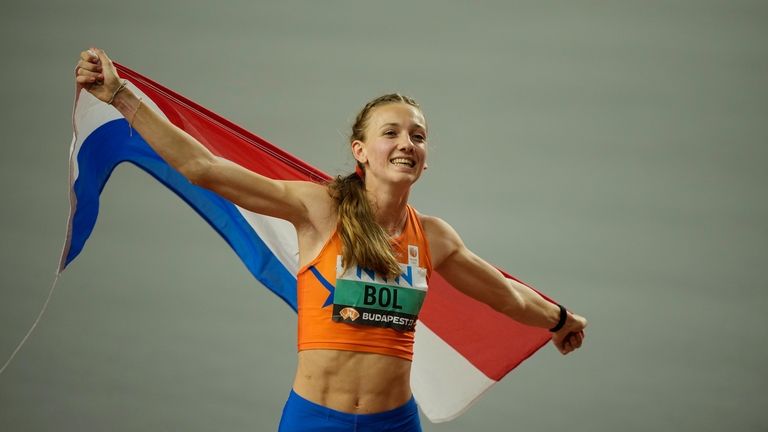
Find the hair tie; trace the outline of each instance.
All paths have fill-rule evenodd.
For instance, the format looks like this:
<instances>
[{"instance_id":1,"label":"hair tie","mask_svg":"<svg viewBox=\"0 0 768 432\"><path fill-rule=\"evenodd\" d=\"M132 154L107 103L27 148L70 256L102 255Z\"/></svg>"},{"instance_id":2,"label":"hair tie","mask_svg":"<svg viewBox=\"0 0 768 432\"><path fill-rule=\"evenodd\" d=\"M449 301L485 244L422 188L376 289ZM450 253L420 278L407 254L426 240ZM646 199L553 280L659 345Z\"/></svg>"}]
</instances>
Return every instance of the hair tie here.
<instances>
[{"instance_id":1,"label":"hair tie","mask_svg":"<svg viewBox=\"0 0 768 432\"><path fill-rule=\"evenodd\" d=\"M361 167L359 163L355 165L355 173L362 181L365 177L365 173L363 169Z\"/></svg>"}]
</instances>

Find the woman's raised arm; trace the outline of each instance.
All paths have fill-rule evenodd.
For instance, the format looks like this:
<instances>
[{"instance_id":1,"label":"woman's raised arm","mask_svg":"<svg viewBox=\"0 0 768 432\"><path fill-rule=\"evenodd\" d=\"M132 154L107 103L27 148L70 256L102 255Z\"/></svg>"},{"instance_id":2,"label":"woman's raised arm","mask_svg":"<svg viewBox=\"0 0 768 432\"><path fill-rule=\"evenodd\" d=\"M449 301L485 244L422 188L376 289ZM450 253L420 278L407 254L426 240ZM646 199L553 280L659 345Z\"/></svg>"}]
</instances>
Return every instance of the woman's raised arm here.
<instances>
[{"instance_id":1,"label":"woman's raised arm","mask_svg":"<svg viewBox=\"0 0 768 432\"><path fill-rule=\"evenodd\" d=\"M216 156L194 138L168 121L146 105L141 105L136 95L128 88L120 89L121 81L112 62L103 50L95 48L81 52L76 75L77 83L98 99L111 104L130 122L132 126L159 155L192 183L211 190L228 199L239 206L254 212L285 219L297 225L307 221L315 201L329 199L324 187L310 182L294 182L273 180L253 172L230 161Z\"/></svg>"},{"instance_id":2,"label":"woman's raised arm","mask_svg":"<svg viewBox=\"0 0 768 432\"><path fill-rule=\"evenodd\" d=\"M450 225L438 218L422 215L421 219L429 241L433 267L452 285L466 294L490 306L496 310L526 325L550 329L555 327L560 322L560 308L542 297L530 288L513 280L505 278L498 270L469 250L456 232ZM553 343L562 354L567 354L581 346L587 321L581 316L568 312L566 320L561 329L553 333Z\"/></svg>"}]
</instances>

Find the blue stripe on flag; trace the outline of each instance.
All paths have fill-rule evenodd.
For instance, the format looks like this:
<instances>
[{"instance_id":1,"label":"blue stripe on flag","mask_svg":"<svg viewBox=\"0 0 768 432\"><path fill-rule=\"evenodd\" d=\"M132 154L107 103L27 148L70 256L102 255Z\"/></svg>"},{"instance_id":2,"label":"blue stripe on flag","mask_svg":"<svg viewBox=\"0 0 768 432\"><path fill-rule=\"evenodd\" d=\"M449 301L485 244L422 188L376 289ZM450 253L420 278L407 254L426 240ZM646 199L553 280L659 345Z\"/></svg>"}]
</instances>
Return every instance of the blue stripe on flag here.
<instances>
[{"instance_id":1,"label":"blue stripe on flag","mask_svg":"<svg viewBox=\"0 0 768 432\"><path fill-rule=\"evenodd\" d=\"M99 207L99 196L114 168L122 162L131 162L151 175L178 195L203 217L229 244L255 278L280 297L295 311L297 307L296 292L296 279L274 255L232 203L212 192L192 184L160 158L138 134L128 135L128 125L126 119L117 119L100 126L85 139L77 155L78 167L78 176L73 186L77 205L72 221L70 246L65 262L65 266L77 257L95 226Z\"/></svg>"}]
</instances>

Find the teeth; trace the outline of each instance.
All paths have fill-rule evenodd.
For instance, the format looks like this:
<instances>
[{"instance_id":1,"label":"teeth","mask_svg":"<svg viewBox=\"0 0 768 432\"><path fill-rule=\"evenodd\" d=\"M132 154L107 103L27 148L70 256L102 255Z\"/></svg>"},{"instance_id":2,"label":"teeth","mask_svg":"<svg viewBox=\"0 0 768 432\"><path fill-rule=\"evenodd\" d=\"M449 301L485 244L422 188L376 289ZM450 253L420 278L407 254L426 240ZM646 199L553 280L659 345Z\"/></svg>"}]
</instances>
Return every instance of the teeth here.
<instances>
[{"instance_id":1,"label":"teeth","mask_svg":"<svg viewBox=\"0 0 768 432\"><path fill-rule=\"evenodd\" d=\"M416 163L414 161L406 158L395 158L390 161L390 162L397 165L404 165L409 167L413 167Z\"/></svg>"}]
</instances>

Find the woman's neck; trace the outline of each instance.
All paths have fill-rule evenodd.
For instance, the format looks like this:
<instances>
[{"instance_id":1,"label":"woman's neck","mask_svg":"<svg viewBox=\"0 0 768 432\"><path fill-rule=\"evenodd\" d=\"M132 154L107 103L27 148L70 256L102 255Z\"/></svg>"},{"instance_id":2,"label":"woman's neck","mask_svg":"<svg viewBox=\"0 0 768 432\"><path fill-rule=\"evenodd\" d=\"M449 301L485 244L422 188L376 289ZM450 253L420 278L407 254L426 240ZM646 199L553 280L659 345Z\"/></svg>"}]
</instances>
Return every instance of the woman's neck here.
<instances>
[{"instance_id":1,"label":"woman's neck","mask_svg":"<svg viewBox=\"0 0 768 432\"><path fill-rule=\"evenodd\" d=\"M370 184L366 181L366 193L372 204L375 215L376 222L385 229L386 232L393 236L399 235L403 228L407 216L407 212L406 208L410 191L410 187L400 188L393 186L386 187Z\"/></svg>"}]
</instances>

